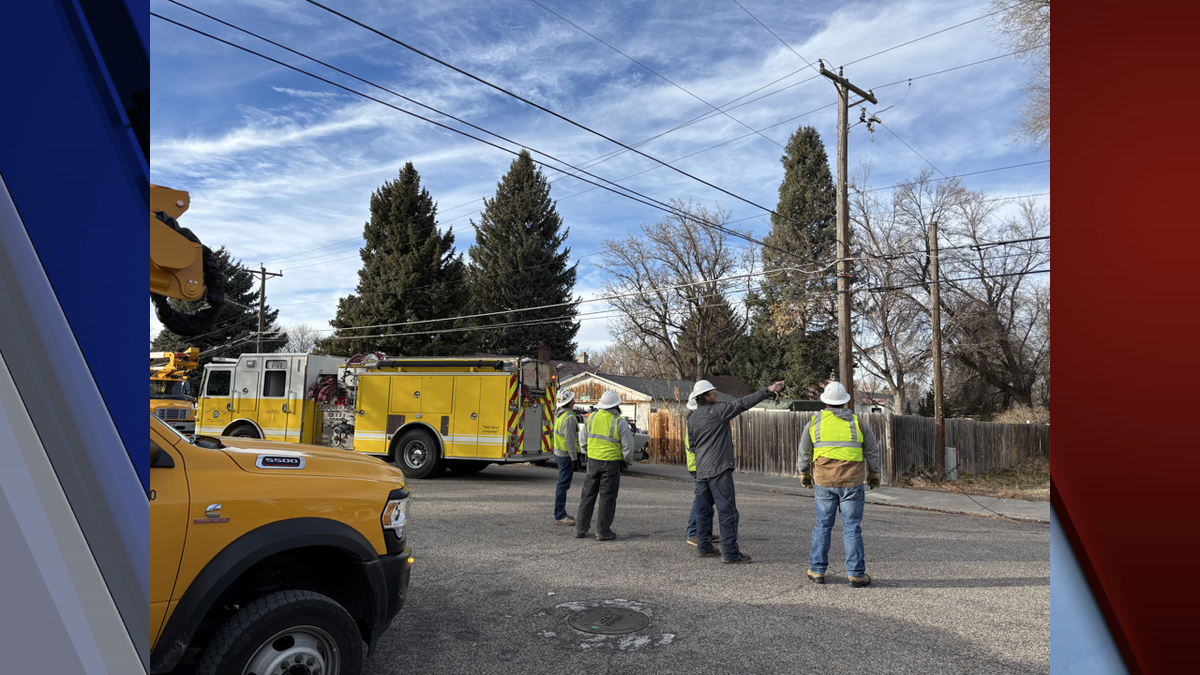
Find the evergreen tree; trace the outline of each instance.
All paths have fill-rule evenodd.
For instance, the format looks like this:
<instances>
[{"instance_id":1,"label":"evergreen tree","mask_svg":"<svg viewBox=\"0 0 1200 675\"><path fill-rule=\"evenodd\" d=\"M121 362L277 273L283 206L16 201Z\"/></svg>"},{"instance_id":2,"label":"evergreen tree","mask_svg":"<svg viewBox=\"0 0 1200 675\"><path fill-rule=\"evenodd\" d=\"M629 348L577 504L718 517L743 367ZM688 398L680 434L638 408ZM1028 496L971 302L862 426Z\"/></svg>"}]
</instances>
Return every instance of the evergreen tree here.
<instances>
[{"instance_id":1,"label":"evergreen tree","mask_svg":"<svg viewBox=\"0 0 1200 675\"><path fill-rule=\"evenodd\" d=\"M572 318L578 313L577 304L518 313L511 310L571 302L577 266L567 264L570 248L562 248L568 234L549 194L548 182L527 151L522 151L498 184L495 196L485 200L485 208L476 227L476 243L469 250L470 314L504 312L497 315L471 320L472 324L481 326L568 316L572 320L538 325L483 329L475 332L474 345L478 351L504 355L535 357L540 343L548 344L553 359L569 359L577 348L574 339L580 325Z\"/></svg>"},{"instance_id":2,"label":"evergreen tree","mask_svg":"<svg viewBox=\"0 0 1200 675\"><path fill-rule=\"evenodd\" d=\"M222 307L215 324L206 332L193 337L180 336L164 328L153 339L150 346L151 352L180 351L197 346L203 355L200 361L201 366L188 377L194 394L198 392L204 364L210 363L213 357L233 358L245 353L255 353L259 344L254 338L258 328L259 285L257 276L242 266L241 262L233 259L225 247L214 250L214 256L225 277L226 302ZM287 342L287 335L269 329L274 325L279 312L266 304L262 322L271 336L262 340L263 351L268 353L280 350ZM195 313L205 301L186 301L171 299L172 306L184 313Z\"/></svg>"},{"instance_id":3,"label":"evergreen tree","mask_svg":"<svg viewBox=\"0 0 1200 675\"><path fill-rule=\"evenodd\" d=\"M466 296L464 285L464 263L461 255L455 255L452 227L443 236L437 229L436 204L420 183L420 176L410 161L400 171L397 179L386 182L372 194L370 201L370 219L364 226L365 246L359 250L363 263L356 292L340 299L336 315L329 325L339 330L332 336L318 342L317 349L323 353L343 355L379 351L395 356L444 356L462 353L462 333L427 333L456 327L456 323L447 321L407 324L413 322L461 315ZM382 324L399 324L356 330L357 326L378 326ZM365 337L385 334L391 337Z\"/></svg>"},{"instance_id":4,"label":"evergreen tree","mask_svg":"<svg viewBox=\"0 0 1200 675\"><path fill-rule=\"evenodd\" d=\"M838 356L835 282L832 270L823 269L836 258L836 191L825 148L815 128L805 125L792 134L781 158L785 173L779 189L779 201L772 217L772 231L764 241L772 247L762 249L764 270L798 267L802 269L782 271L767 277L770 283L746 299L752 313L750 334L738 364L739 375L747 385L754 386L782 378L788 382L790 395L801 395L800 389L819 388L837 368Z\"/></svg>"}]
</instances>

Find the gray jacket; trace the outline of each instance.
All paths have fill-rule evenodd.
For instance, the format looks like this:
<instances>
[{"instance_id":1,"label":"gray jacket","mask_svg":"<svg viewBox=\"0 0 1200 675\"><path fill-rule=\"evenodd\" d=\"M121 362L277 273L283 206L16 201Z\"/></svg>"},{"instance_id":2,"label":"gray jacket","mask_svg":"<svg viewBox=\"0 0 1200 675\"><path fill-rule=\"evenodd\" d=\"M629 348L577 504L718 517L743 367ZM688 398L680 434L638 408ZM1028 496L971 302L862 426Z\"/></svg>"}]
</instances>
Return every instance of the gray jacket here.
<instances>
[{"instance_id":1,"label":"gray jacket","mask_svg":"<svg viewBox=\"0 0 1200 675\"><path fill-rule=\"evenodd\" d=\"M578 434L578 422L582 420L582 416L576 411L564 412L564 408L559 408L554 419L556 427L557 425L559 416L565 414L572 416L575 419L564 423L562 431L568 451L564 452L554 447L554 453L557 456L570 456L573 461L578 458L579 445Z\"/></svg>"},{"instance_id":2,"label":"gray jacket","mask_svg":"<svg viewBox=\"0 0 1200 675\"><path fill-rule=\"evenodd\" d=\"M729 421L772 395L766 388L735 401L712 404L701 403L688 419L687 431L691 449L696 458L696 479L712 478L734 468L735 462L731 431Z\"/></svg>"},{"instance_id":3,"label":"gray jacket","mask_svg":"<svg viewBox=\"0 0 1200 675\"><path fill-rule=\"evenodd\" d=\"M870 426L861 417L859 426L862 430L863 456L865 462L870 473L880 473L880 451ZM798 455L797 468L802 473L811 473L814 447L810 431L813 421L811 420L803 429ZM852 421L853 417L852 411L846 408L825 408L843 420Z\"/></svg>"}]
</instances>

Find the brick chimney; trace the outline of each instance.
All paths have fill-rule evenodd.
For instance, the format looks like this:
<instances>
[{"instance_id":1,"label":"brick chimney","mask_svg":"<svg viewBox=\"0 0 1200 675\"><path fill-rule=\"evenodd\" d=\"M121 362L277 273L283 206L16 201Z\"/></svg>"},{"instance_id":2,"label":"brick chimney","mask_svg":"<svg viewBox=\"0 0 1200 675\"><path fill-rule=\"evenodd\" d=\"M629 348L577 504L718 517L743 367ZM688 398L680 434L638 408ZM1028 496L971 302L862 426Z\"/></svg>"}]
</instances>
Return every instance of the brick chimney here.
<instances>
[{"instance_id":1,"label":"brick chimney","mask_svg":"<svg viewBox=\"0 0 1200 675\"><path fill-rule=\"evenodd\" d=\"M582 352L577 356L576 361L578 363L587 364L588 355L587 352Z\"/></svg>"},{"instance_id":2,"label":"brick chimney","mask_svg":"<svg viewBox=\"0 0 1200 675\"><path fill-rule=\"evenodd\" d=\"M550 348L547 344L543 343L538 346L537 359L539 361L549 362L551 359L551 352Z\"/></svg>"}]
</instances>

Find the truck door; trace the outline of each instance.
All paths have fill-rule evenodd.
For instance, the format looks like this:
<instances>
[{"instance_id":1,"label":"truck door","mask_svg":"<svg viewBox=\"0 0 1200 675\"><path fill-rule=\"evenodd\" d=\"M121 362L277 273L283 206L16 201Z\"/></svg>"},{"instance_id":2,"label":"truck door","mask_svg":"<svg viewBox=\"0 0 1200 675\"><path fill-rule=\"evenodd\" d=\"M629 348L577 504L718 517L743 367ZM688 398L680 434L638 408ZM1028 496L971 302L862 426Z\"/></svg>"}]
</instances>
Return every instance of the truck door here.
<instances>
[{"instance_id":1,"label":"truck door","mask_svg":"<svg viewBox=\"0 0 1200 675\"><path fill-rule=\"evenodd\" d=\"M232 396L234 417L248 419L257 422L258 412L259 380L259 359L241 359L235 368L234 373Z\"/></svg>"},{"instance_id":2,"label":"truck door","mask_svg":"<svg viewBox=\"0 0 1200 675\"><path fill-rule=\"evenodd\" d=\"M292 389L292 382L298 379L302 383L302 375L298 378L294 375L293 359L288 357L274 358L263 357L261 400L259 412L259 423L266 437L271 440L280 440L299 443L300 415L294 402L295 393Z\"/></svg>"},{"instance_id":3,"label":"truck door","mask_svg":"<svg viewBox=\"0 0 1200 675\"><path fill-rule=\"evenodd\" d=\"M480 393L482 376L475 375L455 376L453 400L453 412L451 420L451 434L448 439L447 456L476 457L478 453Z\"/></svg>"},{"instance_id":4,"label":"truck door","mask_svg":"<svg viewBox=\"0 0 1200 675\"><path fill-rule=\"evenodd\" d=\"M210 366L206 368L197 410L196 434L219 436L232 420L232 409L231 396L233 373L232 367L216 367Z\"/></svg>"},{"instance_id":5,"label":"truck door","mask_svg":"<svg viewBox=\"0 0 1200 675\"><path fill-rule=\"evenodd\" d=\"M508 441L508 433L507 423L510 414L508 389L510 380L505 374L478 377L480 382L477 457L500 458L504 456Z\"/></svg>"},{"instance_id":6,"label":"truck door","mask_svg":"<svg viewBox=\"0 0 1200 675\"><path fill-rule=\"evenodd\" d=\"M156 642L171 601L175 598L174 587L181 561L188 521L189 494L185 468L181 454L174 449L171 444L152 427L150 435L150 455L152 459L150 471L150 531L151 535L150 598L152 643Z\"/></svg>"}]
</instances>

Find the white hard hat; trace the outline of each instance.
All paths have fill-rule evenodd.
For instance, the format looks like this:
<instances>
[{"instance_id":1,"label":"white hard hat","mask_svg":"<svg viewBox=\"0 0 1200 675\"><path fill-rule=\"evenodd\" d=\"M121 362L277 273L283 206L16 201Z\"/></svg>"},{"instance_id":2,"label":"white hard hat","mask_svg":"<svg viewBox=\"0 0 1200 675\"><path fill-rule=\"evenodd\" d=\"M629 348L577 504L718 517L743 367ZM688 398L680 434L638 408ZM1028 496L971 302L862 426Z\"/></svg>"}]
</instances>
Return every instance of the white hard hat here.
<instances>
[{"instance_id":1,"label":"white hard hat","mask_svg":"<svg viewBox=\"0 0 1200 675\"><path fill-rule=\"evenodd\" d=\"M620 396L615 391L609 390L603 393L597 404L600 409L608 409L618 407L621 402Z\"/></svg>"},{"instance_id":2,"label":"white hard hat","mask_svg":"<svg viewBox=\"0 0 1200 675\"><path fill-rule=\"evenodd\" d=\"M819 398L823 402L830 405L841 405L850 401L850 396L843 385L839 382L834 381L827 384L823 392Z\"/></svg>"},{"instance_id":3,"label":"white hard hat","mask_svg":"<svg viewBox=\"0 0 1200 675\"><path fill-rule=\"evenodd\" d=\"M693 401L699 396L708 392L717 389L712 383L707 380L700 380L695 383L691 392L689 395L689 401Z\"/></svg>"},{"instance_id":4,"label":"white hard hat","mask_svg":"<svg viewBox=\"0 0 1200 675\"><path fill-rule=\"evenodd\" d=\"M570 405L574 400L576 395L572 390L559 390L557 397L557 407L561 408Z\"/></svg>"}]
</instances>

